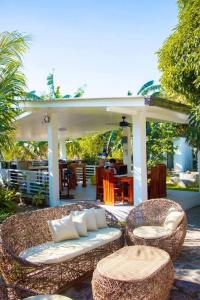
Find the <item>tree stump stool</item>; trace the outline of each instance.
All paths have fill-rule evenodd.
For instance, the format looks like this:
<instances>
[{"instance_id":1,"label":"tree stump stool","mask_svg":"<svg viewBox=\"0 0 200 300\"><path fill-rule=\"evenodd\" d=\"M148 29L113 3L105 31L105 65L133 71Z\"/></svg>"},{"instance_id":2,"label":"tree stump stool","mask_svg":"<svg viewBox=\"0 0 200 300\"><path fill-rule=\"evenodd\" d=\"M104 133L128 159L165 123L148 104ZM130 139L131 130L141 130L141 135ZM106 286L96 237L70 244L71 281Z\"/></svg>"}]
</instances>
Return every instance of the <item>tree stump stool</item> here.
<instances>
[{"instance_id":1,"label":"tree stump stool","mask_svg":"<svg viewBox=\"0 0 200 300\"><path fill-rule=\"evenodd\" d=\"M129 246L121 249L101 260L99 262L93 274L92 284L93 296L95 300L114 300L118 299L123 300L127 300L131 299L138 300L162 300L167 299L168 296L173 283L174 275L174 271L172 262L168 253L158 248L147 246Z\"/></svg>"}]
</instances>

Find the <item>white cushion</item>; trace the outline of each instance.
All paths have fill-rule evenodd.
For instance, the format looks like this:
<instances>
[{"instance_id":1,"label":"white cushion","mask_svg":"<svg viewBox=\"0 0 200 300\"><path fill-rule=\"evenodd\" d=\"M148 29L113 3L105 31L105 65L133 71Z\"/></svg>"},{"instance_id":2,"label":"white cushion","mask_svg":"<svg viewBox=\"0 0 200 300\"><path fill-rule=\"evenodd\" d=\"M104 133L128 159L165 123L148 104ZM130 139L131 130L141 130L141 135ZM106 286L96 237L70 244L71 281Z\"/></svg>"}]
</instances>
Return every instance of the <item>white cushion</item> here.
<instances>
[{"instance_id":1,"label":"white cushion","mask_svg":"<svg viewBox=\"0 0 200 300\"><path fill-rule=\"evenodd\" d=\"M184 212L182 211L178 211L175 207L171 207L168 212L168 216L167 214L164 224L164 227L169 230L175 231L178 226L182 220L184 216Z\"/></svg>"},{"instance_id":2,"label":"white cushion","mask_svg":"<svg viewBox=\"0 0 200 300\"><path fill-rule=\"evenodd\" d=\"M108 228L99 229L93 232L89 232L87 237L80 237L79 239L63 241L58 243L51 242L47 242L27 249L20 253L21 257L33 263L37 263L50 264L63 262L71 258L78 256L96 248L100 246L104 245L117 239L121 236L121 232L118 228L106 227Z\"/></svg>"},{"instance_id":3,"label":"white cushion","mask_svg":"<svg viewBox=\"0 0 200 300\"><path fill-rule=\"evenodd\" d=\"M96 231L98 229L96 221L96 217L95 210L94 208L89 208L91 209L84 209L84 212L86 212L86 218L87 230L90 231ZM76 216L82 214L83 211L73 211L71 212L73 216Z\"/></svg>"},{"instance_id":4,"label":"white cushion","mask_svg":"<svg viewBox=\"0 0 200 300\"><path fill-rule=\"evenodd\" d=\"M139 227L138 227L133 230L133 234L139 237L148 239L154 238L158 238L163 237L169 234L170 232L170 231L165 229L165 227L161 226L141 226Z\"/></svg>"},{"instance_id":5,"label":"white cushion","mask_svg":"<svg viewBox=\"0 0 200 300\"><path fill-rule=\"evenodd\" d=\"M96 219L95 208L92 208L88 209L83 210L86 212L87 222L87 230L90 231L95 231L99 228L97 226Z\"/></svg>"},{"instance_id":6,"label":"white cushion","mask_svg":"<svg viewBox=\"0 0 200 300\"><path fill-rule=\"evenodd\" d=\"M72 217L71 214L60 219L50 220L47 221L49 226L50 231L54 242L59 242L63 240L74 239L80 238L74 224L72 221Z\"/></svg>"},{"instance_id":7,"label":"white cushion","mask_svg":"<svg viewBox=\"0 0 200 300\"><path fill-rule=\"evenodd\" d=\"M81 236L86 236L88 235L87 230L87 226L86 219L87 221L86 212L82 211L80 214L74 215L72 217L73 222L80 237Z\"/></svg>"},{"instance_id":8,"label":"white cushion","mask_svg":"<svg viewBox=\"0 0 200 300\"><path fill-rule=\"evenodd\" d=\"M104 228L108 226L106 220L106 214L105 209L101 208L99 209L95 209L96 221L98 229L99 228Z\"/></svg>"}]
</instances>

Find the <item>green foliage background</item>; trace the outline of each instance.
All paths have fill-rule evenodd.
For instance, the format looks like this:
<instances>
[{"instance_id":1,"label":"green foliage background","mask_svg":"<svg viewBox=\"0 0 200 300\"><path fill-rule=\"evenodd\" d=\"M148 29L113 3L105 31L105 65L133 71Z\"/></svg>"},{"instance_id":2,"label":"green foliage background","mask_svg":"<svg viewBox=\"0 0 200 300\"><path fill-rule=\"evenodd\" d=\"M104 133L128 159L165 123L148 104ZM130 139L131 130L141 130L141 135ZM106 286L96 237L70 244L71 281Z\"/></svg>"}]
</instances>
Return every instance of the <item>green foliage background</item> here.
<instances>
[{"instance_id":1,"label":"green foliage background","mask_svg":"<svg viewBox=\"0 0 200 300\"><path fill-rule=\"evenodd\" d=\"M172 34L168 37L158 53L159 67L162 73L161 79L161 83L168 94L182 102L188 103L191 107L189 119L189 125L186 131L187 140L190 145L200 150L200 4L199 0L179 0L177 1L179 8L178 23Z\"/></svg>"},{"instance_id":2,"label":"green foliage background","mask_svg":"<svg viewBox=\"0 0 200 300\"><path fill-rule=\"evenodd\" d=\"M29 37L18 32L14 31L15 32L4 32L0 33L0 153L4 149L8 149L11 144L11 138L14 131L14 122L19 112L17 108L17 99L22 98L25 92L26 85L25 82L25 76L21 70L22 66L22 56L27 50L30 38Z\"/></svg>"}]
</instances>

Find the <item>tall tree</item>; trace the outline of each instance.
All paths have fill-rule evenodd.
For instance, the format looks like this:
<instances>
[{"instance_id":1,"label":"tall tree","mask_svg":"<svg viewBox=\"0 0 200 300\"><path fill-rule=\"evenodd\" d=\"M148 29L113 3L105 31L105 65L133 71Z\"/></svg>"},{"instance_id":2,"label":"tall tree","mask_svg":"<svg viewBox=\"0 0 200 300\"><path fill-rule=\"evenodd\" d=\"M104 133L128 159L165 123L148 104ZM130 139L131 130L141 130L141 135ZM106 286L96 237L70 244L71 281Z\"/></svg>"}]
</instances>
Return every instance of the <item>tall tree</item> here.
<instances>
[{"instance_id":1,"label":"tall tree","mask_svg":"<svg viewBox=\"0 0 200 300\"><path fill-rule=\"evenodd\" d=\"M195 147L200 151L200 108L200 11L199 0L179 0L177 1L179 8L178 23L172 34L167 39L158 53L159 67L162 73L161 79L161 83L169 94L178 96L179 101L185 102L191 105L191 112L189 118L189 126L187 131L187 135L189 144Z\"/></svg>"},{"instance_id":2,"label":"tall tree","mask_svg":"<svg viewBox=\"0 0 200 300\"><path fill-rule=\"evenodd\" d=\"M11 135L14 129L14 122L19 112L17 108L17 99L23 98L25 91L26 84L25 83L25 77L21 70L22 64L22 57L26 50L27 50L30 39L29 37L18 32L14 31L15 32L4 32L0 33L0 149L4 148L9 145Z\"/></svg>"},{"instance_id":3,"label":"tall tree","mask_svg":"<svg viewBox=\"0 0 200 300\"><path fill-rule=\"evenodd\" d=\"M199 104L200 100L200 17L199 0L178 0L179 9L178 24L172 33L166 40L158 53L159 63L159 69L162 71L161 82L168 93L177 94L187 101L194 102Z\"/></svg>"}]
</instances>

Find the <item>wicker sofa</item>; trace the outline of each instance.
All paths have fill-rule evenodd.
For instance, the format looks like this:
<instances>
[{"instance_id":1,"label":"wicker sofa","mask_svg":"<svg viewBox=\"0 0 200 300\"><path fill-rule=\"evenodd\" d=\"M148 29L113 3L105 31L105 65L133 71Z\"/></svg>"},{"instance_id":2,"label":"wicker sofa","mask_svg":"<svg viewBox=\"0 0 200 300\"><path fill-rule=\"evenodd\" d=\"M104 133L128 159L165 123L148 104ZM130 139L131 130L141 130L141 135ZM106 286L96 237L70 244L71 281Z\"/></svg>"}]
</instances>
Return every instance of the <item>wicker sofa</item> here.
<instances>
[{"instance_id":1,"label":"wicker sofa","mask_svg":"<svg viewBox=\"0 0 200 300\"><path fill-rule=\"evenodd\" d=\"M18 286L32 291L32 294L52 294L68 287L76 281L90 274L94 269L99 260L111 253L124 246L124 240L122 231L119 227L117 219L110 213L106 210L106 219L108 226L108 230L114 230L119 232L114 237L106 239L106 232L104 235L105 238L103 244L95 246L83 254L78 254L68 259L46 263L31 262L20 255L29 248L39 247L37 246L52 243L51 235L48 227L47 220L53 219L57 219L70 214L71 211L84 209L94 207L98 209L97 205L86 202L79 202L79 203L44 209L14 215L3 222L1 234L1 255L0 264L1 272L6 283Z\"/></svg>"},{"instance_id":2,"label":"wicker sofa","mask_svg":"<svg viewBox=\"0 0 200 300\"><path fill-rule=\"evenodd\" d=\"M185 214L183 210L179 204L171 200L160 198L158 199L153 199L145 201L140 204L136 207L131 210L129 214L127 219L126 232L126 240L128 245L144 245L158 247L168 252L173 260L178 256L181 250L184 240L186 234L187 226L187 219ZM143 237L136 235L134 229L138 228L142 226L153 227L157 227L162 230L161 226L162 227L170 208L174 207L178 212L183 212L183 216L182 220L178 226L175 231L169 232L159 232L158 236L153 237L148 237L144 235Z\"/></svg>"}]
</instances>

